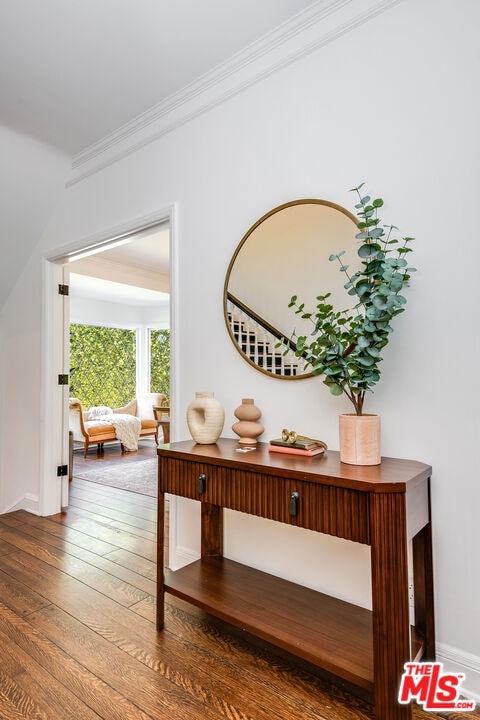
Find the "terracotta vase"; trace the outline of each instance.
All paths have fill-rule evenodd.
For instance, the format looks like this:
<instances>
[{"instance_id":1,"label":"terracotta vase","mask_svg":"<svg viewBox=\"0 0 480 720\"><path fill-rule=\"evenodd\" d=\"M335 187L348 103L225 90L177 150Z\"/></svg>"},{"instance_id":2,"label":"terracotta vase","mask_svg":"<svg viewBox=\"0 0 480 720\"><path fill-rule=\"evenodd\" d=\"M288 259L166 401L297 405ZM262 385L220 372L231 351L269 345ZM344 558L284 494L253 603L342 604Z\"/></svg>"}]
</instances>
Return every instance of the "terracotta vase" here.
<instances>
[{"instance_id":1,"label":"terracotta vase","mask_svg":"<svg viewBox=\"0 0 480 720\"><path fill-rule=\"evenodd\" d=\"M232 426L232 430L239 436L239 443L243 445L256 445L258 436L263 433L264 427L256 421L261 417L261 412L254 404L254 400L249 398L244 398L241 405L234 410L234 415L239 421Z\"/></svg>"},{"instance_id":2,"label":"terracotta vase","mask_svg":"<svg viewBox=\"0 0 480 720\"><path fill-rule=\"evenodd\" d=\"M214 399L214 392L195 392L195 398L189 405L187 409L187 424L193 439L199 444L214 444L220 436L223 429L225 417L224 409L218 400Z\"/></svg>"},{"instance_id":3,"label":"terracotta vase","mask_svg":"<svg viewBox=\"0 0 480 720\"><path fill-rule=\"evenodd\" d=\"M376 465L381 463L381 424L379 415L369 414L362 415L350 414L342 414L339 418L340 458L341 462L354 465Z\"/></svg>"}]
</instances>

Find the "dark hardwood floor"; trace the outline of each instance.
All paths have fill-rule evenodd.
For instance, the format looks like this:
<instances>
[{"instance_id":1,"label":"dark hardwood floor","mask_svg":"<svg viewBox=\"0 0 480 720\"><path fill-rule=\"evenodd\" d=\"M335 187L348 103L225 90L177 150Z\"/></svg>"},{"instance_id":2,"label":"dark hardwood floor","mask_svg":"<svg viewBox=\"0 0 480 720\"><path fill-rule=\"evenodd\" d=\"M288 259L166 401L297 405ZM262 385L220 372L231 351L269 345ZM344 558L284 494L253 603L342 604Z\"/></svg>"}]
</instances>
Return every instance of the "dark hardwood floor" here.
<instances>
[{"instance_id":1,"label":"dark hardwood floor","mask_svg":"<svg viewBox=\"0 0 480 720\"><path fill-rule=\"evenodd\" d=\"M55 720L126 720L154 718L158 720L351 720L372 718L371 704L320 678L310 668L173 597L168 595L165 630L157 634L154 623L155 611L156 499L74 478L71 485L69 510L50 517L37 517L21 510L0 517L0 717L9 720L20 718ZM134 462L152 451L151 447L139 453L116 457L114 448L102 457L93 452L85 462L80 458L77 467L100 462ZM414 718L434 720L439 716L415 710ZM472 718L471 712L447 717Z\"/></svg>"}]
</instances>

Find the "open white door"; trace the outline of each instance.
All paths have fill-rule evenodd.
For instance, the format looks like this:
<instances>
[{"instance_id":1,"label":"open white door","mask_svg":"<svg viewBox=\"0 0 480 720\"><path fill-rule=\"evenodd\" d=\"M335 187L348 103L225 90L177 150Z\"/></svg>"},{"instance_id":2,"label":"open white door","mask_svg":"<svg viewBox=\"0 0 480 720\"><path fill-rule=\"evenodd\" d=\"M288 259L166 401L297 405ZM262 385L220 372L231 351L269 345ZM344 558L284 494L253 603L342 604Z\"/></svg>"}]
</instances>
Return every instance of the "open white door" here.
<instances>
[{"instance_id":1,"label":"open white door","mask_svg":"<svg viewBox=\"0 0 480 720\"><path fill-rule=\"evenodd\" d=\"M44 351L42 394L43 421L41 450L41 476L39 500L39 510L41 515L55 514L68 505L69 459L68 414L69 386L69 303L68 292L65 288L68 284L69 271L61 262L44 261L44 272Z\"/></svg>"},{"instance_id":2,"label":"open white door","mask_svg":"<svg viewBox=\"0 0 480 720\"><path fill-rule=\"evenodd\" d=\"M59 297L62 304L62 320L61 325L63 329L62 356L61 360L62 368L61 374L66 377L67 383L62 385L62 396L61 400L62 406L62 442L60 471L61 483L61 505L62 509L68 507L69 495L69 480L73 471L73 458L72 445L69 438L69 398L70 394L69 390L70 378L70 312L68 288L69 288L69 270L67 264L62 267L62 281L59 285Z\"/></svg>"}]
</instances>

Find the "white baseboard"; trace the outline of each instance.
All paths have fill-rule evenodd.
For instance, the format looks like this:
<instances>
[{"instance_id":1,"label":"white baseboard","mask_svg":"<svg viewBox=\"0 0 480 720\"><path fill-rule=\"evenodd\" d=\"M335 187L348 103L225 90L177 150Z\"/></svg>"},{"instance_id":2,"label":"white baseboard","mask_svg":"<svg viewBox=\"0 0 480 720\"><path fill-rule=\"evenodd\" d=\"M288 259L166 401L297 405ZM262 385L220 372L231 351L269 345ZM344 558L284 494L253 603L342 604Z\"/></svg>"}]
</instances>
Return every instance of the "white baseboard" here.
<instances>
[{"instance_id":1,"label":"white baseboard","mask_svg":"<svg viewBox=\"0 0 480 720\"><path fill-rule=\"evenodd\" d=\"M461 687L461 694L473 700L480 705L480 657L463 651L457 648L441 643L436 643L436 659L443 664L445 669L452 672L465 674L465 679Z\"/></svg>"},{"instance_id":2,"label":"white baseboard","mask_svg":"<svg viewBox=\"0 0 480 720\"><path fill-rule=\"evenodd\" d=\"M170 553L169 558L169 570L177 570L184 566L193 562L200 559L200 554L195 552L188 548L180 546L176 546Z\"/></svg>"},{"instance_id":3,"label":"white baseboard","mask_svg":"<svg viewBox=\"0 0 480 720\"><path fill-rule=\"evenodd\" d=\"M28 493L26 495L5 509L2 513L6 513L13 512L19 510L24 510L33 514L38 515L40 514L39 509L39 497Z\"/></svg>"}]
</instances>

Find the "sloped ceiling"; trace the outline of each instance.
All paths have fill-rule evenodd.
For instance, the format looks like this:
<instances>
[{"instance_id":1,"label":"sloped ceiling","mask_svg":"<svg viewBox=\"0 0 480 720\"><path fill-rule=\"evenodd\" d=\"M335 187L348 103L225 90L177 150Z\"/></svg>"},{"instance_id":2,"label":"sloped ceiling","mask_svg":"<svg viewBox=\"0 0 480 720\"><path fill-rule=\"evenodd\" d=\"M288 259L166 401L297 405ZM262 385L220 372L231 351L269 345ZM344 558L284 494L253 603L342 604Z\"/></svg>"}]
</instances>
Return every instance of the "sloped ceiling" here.
<instances>
[{"instance_id":1,"label":"sloped ceiling","mask_svg":"<svg viewBox=\"0 0 480 720\"><path fill-rule=\"evenodd\" d=\"M0 147L3 171L0 180L0 247L3 253L0 268L0 309L5 302L27 259L43 233L70 172L73 156L184 87L308 7L332 3L334 0L201 0L34 0L0 0Z\"/></svg>"},{"instance_id":2,"label":"sloped ceiling","mask_svg":"<svg viewBox=\"0 0 480 720\"><path fill-rule=\"evenodd\" d=\"M314 2L305 0L158 0L0 0L0 123L44 141L72 155L100 139L194 80Z\"/></svg>"}]
</instances>

